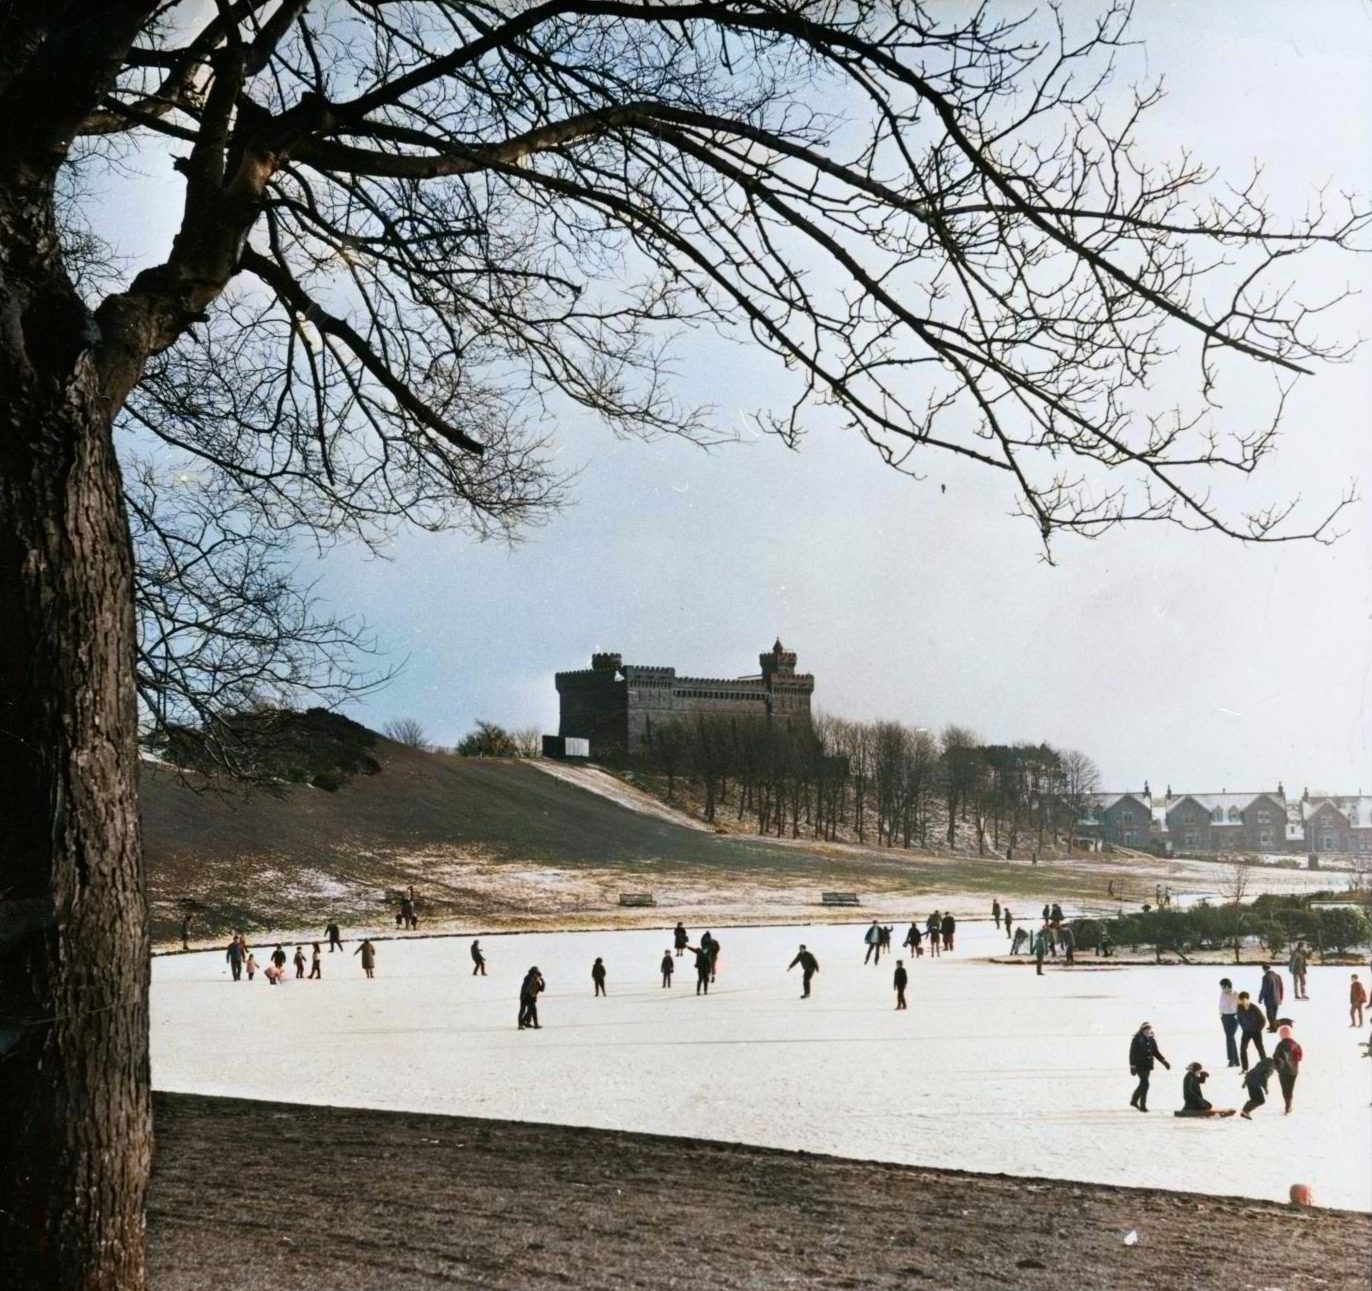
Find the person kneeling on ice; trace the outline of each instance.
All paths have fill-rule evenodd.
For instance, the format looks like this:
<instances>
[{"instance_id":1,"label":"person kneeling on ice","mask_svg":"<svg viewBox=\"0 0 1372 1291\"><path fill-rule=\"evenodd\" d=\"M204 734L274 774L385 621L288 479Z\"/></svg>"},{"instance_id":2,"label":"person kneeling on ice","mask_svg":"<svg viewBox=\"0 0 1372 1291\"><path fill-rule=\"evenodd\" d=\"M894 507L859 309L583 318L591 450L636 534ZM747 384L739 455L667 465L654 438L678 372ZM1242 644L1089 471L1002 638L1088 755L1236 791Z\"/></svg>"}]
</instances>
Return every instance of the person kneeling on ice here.
<instances>
[{"instance_id":1,"label":"person kneeling on ice","mask_svg":"<svg viewBox=\"0 0 1372 1291\"><path fill-rule=\"evenodd\" d=\"M801 965L803 977L802 981L803 989L802 998L810 998L812 977L820 970L816 957L808 951L805 945L801 943L797 954L788 967L788 972L797 965Z\"/></svg>"},{"instance_id":2,"label":"person kneeling on ice","mask_svg":"<svg viewBox=\"0 0 1372 1291\"><path fill-rule=\"evenodd\" d=\"M1266 1089L1274 1068L1273 1060L1263 1056L1243 1077L1245 1087L1248 1094L1248 1099L1240 1113L1244 1119L1251 1119L1251 1112L1266 1103Z\"/></svg>"},{"instance_id":3,"label":"person kneeling on ice","mask_svg":"<svg viewBox=\"0 0 1372 1291\"><path fill-rule=\"evenodd\" d=\"M1227 1117L1235 1114L1233 1109L1217 1109L1202 1095L1202 1085L1208 1078L1208 1074L1199 1062L1191 1062L1187 1067L1183 1080L1183 1108L1173 1113L1177 1117Z\"/></svg>"}]
</instances>

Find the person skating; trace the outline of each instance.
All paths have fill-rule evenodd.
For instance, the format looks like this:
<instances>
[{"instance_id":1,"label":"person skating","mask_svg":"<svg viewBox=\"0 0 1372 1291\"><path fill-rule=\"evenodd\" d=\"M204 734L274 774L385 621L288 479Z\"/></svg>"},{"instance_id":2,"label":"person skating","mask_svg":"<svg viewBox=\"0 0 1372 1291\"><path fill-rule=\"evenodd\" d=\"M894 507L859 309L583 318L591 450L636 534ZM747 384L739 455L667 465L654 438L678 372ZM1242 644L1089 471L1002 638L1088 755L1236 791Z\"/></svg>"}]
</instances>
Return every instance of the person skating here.
<instances>
[{"instance_id":1,"label":"person skating","mask_svg":"<svg viewBox=\"0 0 1372 1291\"><path fill-rule=\"evenodd\" d=\"M1296 1000L1307 1001L1308 997L1306 986L1308 963L1308 951L1303 941L1297 941L1290 958L1288 966L1293 982L1293 995Z\"/></svg>"},{"instance_id":2,"label":"person skating","mask_svg":"<svg viewBox=\"0 0 1372 1291\"><path fill-rule=\"evenodd\" d=\"M353 953L361 956L361 964L365 977L369 979L373 979L376 962L376 948L367 937Z\"/></svg>"},{"instance_id":3,"label":"person skating","mask_svg":"<svg viewBox=\"0 0 1372 1291\"><path fill-rule=\"evenodd\" d=\"M801 943L797 954L788 967L788 972L797 965L802 966L802 982L803 990L801 998L810 998L811 984L813 976L820 970L816 957L808 951L805 945Z\"/></svg>"},{"instance_id":4,"label":"person skating","mask_svg":"<svg viewBox=\"0 0 1372 1291\"><path fill-rule=\"evenodd\" d=\"M229 964L233 981L238 982L241 978L244 959L242 951L242 945L236 933L228 946L226 952L226 959Z\"/></svg>"},{"instance_id":5,"label":"person skating","mask_svg":"<svg viewBox=\"0 0 1372 1291\"><path fill-rule=\"evenodd\" d=\"M538 996L547 986L537 966L532 966L521 983L518 1025L520 1029L542 1029L538 1018L537 1005Z\"/></svg>"},{"instance_id":6,"label":"person skating","mask_svg":"<svg viewBox=\"0 0 1372 1291\"><path fill-rule=\"evenodd\" d=\"M880 929L878 922L874 919L864 935L864 941L867 947L864 959L864 965L871 961L875 955L879 963Z\"/></svg>"},{"instance_id":7,"label":"person skating","mask_svg":"<svg viewBox=\"0 0 1372 1291\"><path fill-rule=\"evenodd\" d=\"M682 922L678 921L673 933L675 957L682 957L689 940L689 935Z\"/></svg>"},{"instance_id":8,"label":"person skating","mask_svg":"<svg viewBox=\"0 0 1372 1291\"><path fill-rule=\"evenodd\" d=\"M1360 980L1358 974L1352 974L1349 993L1350 1011L1350 1027L1359 1028L1363 1025L1364 1017L1364 1011L1368 998L1367 990Z\"/></svg>"},{"instance_id":9,"label":"person skating","mask_svg":"<svg viewBox=\"0 0 1372 1291\"><path fill-rule=\"evenodd\" d=\"M908 982L908 976L903 961L897 961L893 977L893 983L896 994L896 1010L907 1010L905 991Z\"/></svg>"},{"instance_id":10,"label":"person skating","mask_svg":"<svg viewBox=\"0 0 1372 1291\"><path fill-rule=\"evenodd\" d=\"M662 977L662 987L670 990L674 969L674 959L672 950L665 951L660 966Z\"/></svg>"},{"instance_id":11,"label":"person skating","mask_svg":"<svg viewBox=\"0 0 1372 1291\"><path fill-rule=\"evenodd\" d=\"M942 950L952 952L954 948L954 940L956 925L956 921L951 912L946 912L941 921L941 931L943 943Z\"/></svg>"},{"instance_id":12,"label":"person skating","mask_svg":"<svg viewBox=\"0 0 1372 1291\"><path fill-rule=\"evenodd\" d=\"M322 980L322 972L321 949L319 943L312 943L312 958L310 971L308 977L312 980Z\"/></svg>"},{"instance_id":13,"label":"person skating","mask_svg":"<svg viewBox=\"0 0 1372 1291\"><path fill-rule=\"evenodd\" d=\"M710 946L702 941L699 947L686 947L694 956L694 964L697 976L696 987L696 994L708 994L710 981L711 961Z\"/></svg>"},{"instance_id":14,"label":"person skating","mask_svg":"<svg viewBox=\"0 0 1372 1291\"><path fill-rule=\"evenodd\" d=\"M1236 1038L1239 1028L1238 1010L1239 1006L1239 995L1234 991L1231 980L1227 977L1220 979L1221 989L1218 1006L1221 1024L1225 1034L1227 1066L1233 1068L1241 1066Z\"/></svg>"},{"instance_id":15,"label":"person skating","mask_svg":"<svg viewBox=\"0 0 1372 1291\"><path fill-rule=\"evenodd\" d=\"M473 939L470 948L470 955L474 965L472 975L487 975L486 968L486 960L478 939Z\"/></svg>"},{"instance_id":16,"label":"person skating","mask_svg":"<svg viewBox=\"0 0 1372 1291\"><path fill-rule=\"evenodd\" d=\"M1170 1064L1160 1052L1150 1024L1145 1021L1131 1040L1129 1055L1130 1072L1137 1077L1138 1083L1129 1104L1140 1112L1148 1112L1147 1101L1151 1076L1155 1060L1170 1070Z\"/></svg>"},{"instance_id":17,"label":"person skating","mask_svg":"<svg viewBox=\"0 0 1372 1291\"><path fill-rule=\"evenodd\" d=\"M606 968L601 957L597 957L592 967L591 974L594 987L594 996L598 997L606 995L605 983L607 974Z\"/></svg>"},{"instance_id":18,"label":"person skating","mask_svg":"<svg viewBox=\"0 0 1372 1291\"><path fill-rule=\"evenodd\" d=\"M997 929L1000 929L1002 909L998 899L993 899L992 911L993 920Z\"/></svg>"},{"instance_id":19,"label":"person skating","mask_svg":"<svg viewBox=\"0 0 1372 1291\"><path fill-rule=\"evenodd\" d=\"M1277 1013L1284 996L1284 987L1280 975L1268 965L1262 965L1263 975L1258 998L1265 1010L1269 1032L1275 1033L1277 1029Z\"/></svg>"},{"instance_id":20,"label":"person skating","mask_svg":"<svg viewBox=\"0 0 1372 1291\"><path fill-rule=\"evenodd\" d=\"M1236 1014L1241 1037L1239 1058L1241 1071L1248 1071L1248 1048L1251 1042L1256 1048L1260 1059L1266 1060L1264 1039L1265 1019L1262 1011L1252 1001L1248 992L1240 992L1238 1006Z\"/></svg>"},{"instance_id":21,"label":"person skating","mask_svg":"<svg viewBox=\"0 0 1372 1291\"><path fill-rule=\"evenodd\" d=\"M1294 1040L1290 1026L1279 1027L1279 1040L1273 1053L1273 1065L1279 1081L1284 1103L1284 1114L1290 1114L1294 1089L1303 1057L1303 1051L1300 1045Z\"/></svg>"},{"instance_id":22,"label":"person skating","mask_svg":"<svg viewBox=\"0 0 1372 1291\"><path fill-rule=\"evenodd\" d=\"M1244 1073L1244 1084L1248 1094L1248 1099L1241 1111L1241 1116L1245 1119L1251 1119L1251 1113L1266 1102L1266 1091L1274 1066L1272 1059L1263 1057L1252 1069Z\"/></svg>"},{"instance_id":23,"label":"person skating","mask_svg":"<svg viewBox=\"0 0 1372 1291\"><path fill-rule=\"evenodd\" d=\"M306 971L306 958L301 946L297 945L293 958L293 962L295 967L295 975L297 979L304 979Z\"/></svg>"},{"instance_id":24,"label":"person skating","mask_svg":"<svg viewBox=\"0 0 1372 1291\"><path fill-rule=\"evenodd\" d=\"M1191 1062L1187 1067L1183 1080L1183 1108L1173 1114L1177 1117L1227 1117L1235 1114L1233 1109L1223 1110L1217 1109L1203 1096L1202 1087L1208 1076L1200 1062Z\"/></svg>"},{"instance_id":25,"label":"person skating","mask_svg":"<svg viewBox=\"0 0 1372 1291\"><path fill-rule=\"evenodd\" d=\"M343 950L343 943L341 938L339 926L336 921L330 920L326 926L325 932L328 940L330 954Z\"/></svg>"}]
</instances>

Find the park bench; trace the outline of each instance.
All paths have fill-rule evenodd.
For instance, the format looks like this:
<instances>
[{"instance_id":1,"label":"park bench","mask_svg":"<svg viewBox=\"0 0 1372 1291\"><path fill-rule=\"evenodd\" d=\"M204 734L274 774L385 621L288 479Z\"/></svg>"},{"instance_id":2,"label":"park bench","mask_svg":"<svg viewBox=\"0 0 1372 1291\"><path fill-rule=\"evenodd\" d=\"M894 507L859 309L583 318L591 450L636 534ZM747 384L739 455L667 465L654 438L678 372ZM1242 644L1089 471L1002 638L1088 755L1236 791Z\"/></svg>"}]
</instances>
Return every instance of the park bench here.
<instances>
[{"instance_id":1,"label":"park bench","mask_svg":"<svg viewBox=\"0 0 1372 1291\"><path fill-rule=\"evenodd\" d=\"M828 907L846 906L854 907L859 905L859 899L857 894L852 892L823 892L822 897L822 905Z\"/></svg>"},{"instance_id":2,"label":"park bench","mask_svg":"<svg viewBox=\"0 0 1372 1291\"><path fill-rule=\"evenodd\" d=\"M650 892L628 892L619 894L618 902L621 907L652 907L657 905L654 894Z\"/></svg>"}]
</instances>

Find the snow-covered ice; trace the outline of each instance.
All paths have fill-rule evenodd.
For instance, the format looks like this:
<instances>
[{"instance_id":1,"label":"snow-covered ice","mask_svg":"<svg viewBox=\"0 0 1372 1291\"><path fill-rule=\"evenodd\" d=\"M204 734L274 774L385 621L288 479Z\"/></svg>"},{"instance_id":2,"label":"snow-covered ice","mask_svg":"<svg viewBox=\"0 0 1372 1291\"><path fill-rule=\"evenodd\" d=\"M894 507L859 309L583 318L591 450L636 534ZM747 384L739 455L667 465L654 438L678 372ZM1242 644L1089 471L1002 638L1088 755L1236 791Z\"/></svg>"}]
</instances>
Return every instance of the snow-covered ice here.
<instances>
[{"instance_id":1,"label":"snow-covered ice","mask_svg":"<svg viewBox=\"0 0 1372 1291\"><path fill-rule=\"evenodd\" d=\"M956 955L910 963L909 1011L895 1012L890 960L864 968L861 925L716 929L722 948L718 981L707 998L695 996L690 956L680 959L673 989L661 990L657 967L671 935L663 930L482 936L491 975L473 979L467 938L378 941L377 977L366 981L352 952L323 956L323 981L231 983L222 952L161 957L153 964L153 1083L165 1090L550 1122L724 1140L921 1165L1285 1200L1292 1182L1309 1183L1319 1204L1372 1210L1372 1063L1361 1056L1347 1013L1348 967L1312 967L1307 1004L1286 1002L1306 1055L1291 1116L1283 1118L1277 1080L1252 1122L1176 1120L1183 1066L1200 1059L1213 1074L1206 1091L1217 1107L1242 1105L1238 1075L1226 1069L1216 1002L1220 975L1257 993L1257 968L1163 967L1032 969L976 961L1006 944L987 924L961 924ZM1149 1116L1129 1109L1128 1039L1147 1018L1174 1069L1155 1071ZM518 982L535 963L547 979L539 1032L515 1030ZM800 1000L800 970L784 971L802 941L821 961L812 1000ZM599 954L609 967L609 997L593 999L589 966Z\"/></svg>"}]
</instances>

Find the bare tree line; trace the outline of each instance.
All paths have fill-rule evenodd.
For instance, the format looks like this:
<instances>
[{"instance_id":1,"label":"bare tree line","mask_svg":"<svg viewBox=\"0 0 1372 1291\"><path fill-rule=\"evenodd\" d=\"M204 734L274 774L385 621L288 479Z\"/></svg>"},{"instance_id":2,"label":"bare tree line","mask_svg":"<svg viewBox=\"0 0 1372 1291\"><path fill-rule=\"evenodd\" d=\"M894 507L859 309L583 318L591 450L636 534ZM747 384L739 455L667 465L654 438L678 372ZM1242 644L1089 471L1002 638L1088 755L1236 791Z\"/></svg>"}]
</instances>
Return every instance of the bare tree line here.
<instances>
[{"instance_id":1,"label":"bare tree line","mask_svg":"<svg viewBox=\"0 0 1372 1291\"><path fill-rule=\"evenodd\" d=\"M951 725L939 733L891 720L853 721L821 714L810 724L763 721L720 714L700 714L650 726L643 750L630 759L630 769L660 777L671 799L687 784L700 797L703 818L713 823L726 813L736 822L751 821L759 834L831 841L847 839L889 847L957 846L959 829L974 836L978 853L1013 856L1074 839L1075 826L1098 787L1098 770L1088 754L1043 743L987 744L967 728Z\"/></svg>"}]
</instances>

